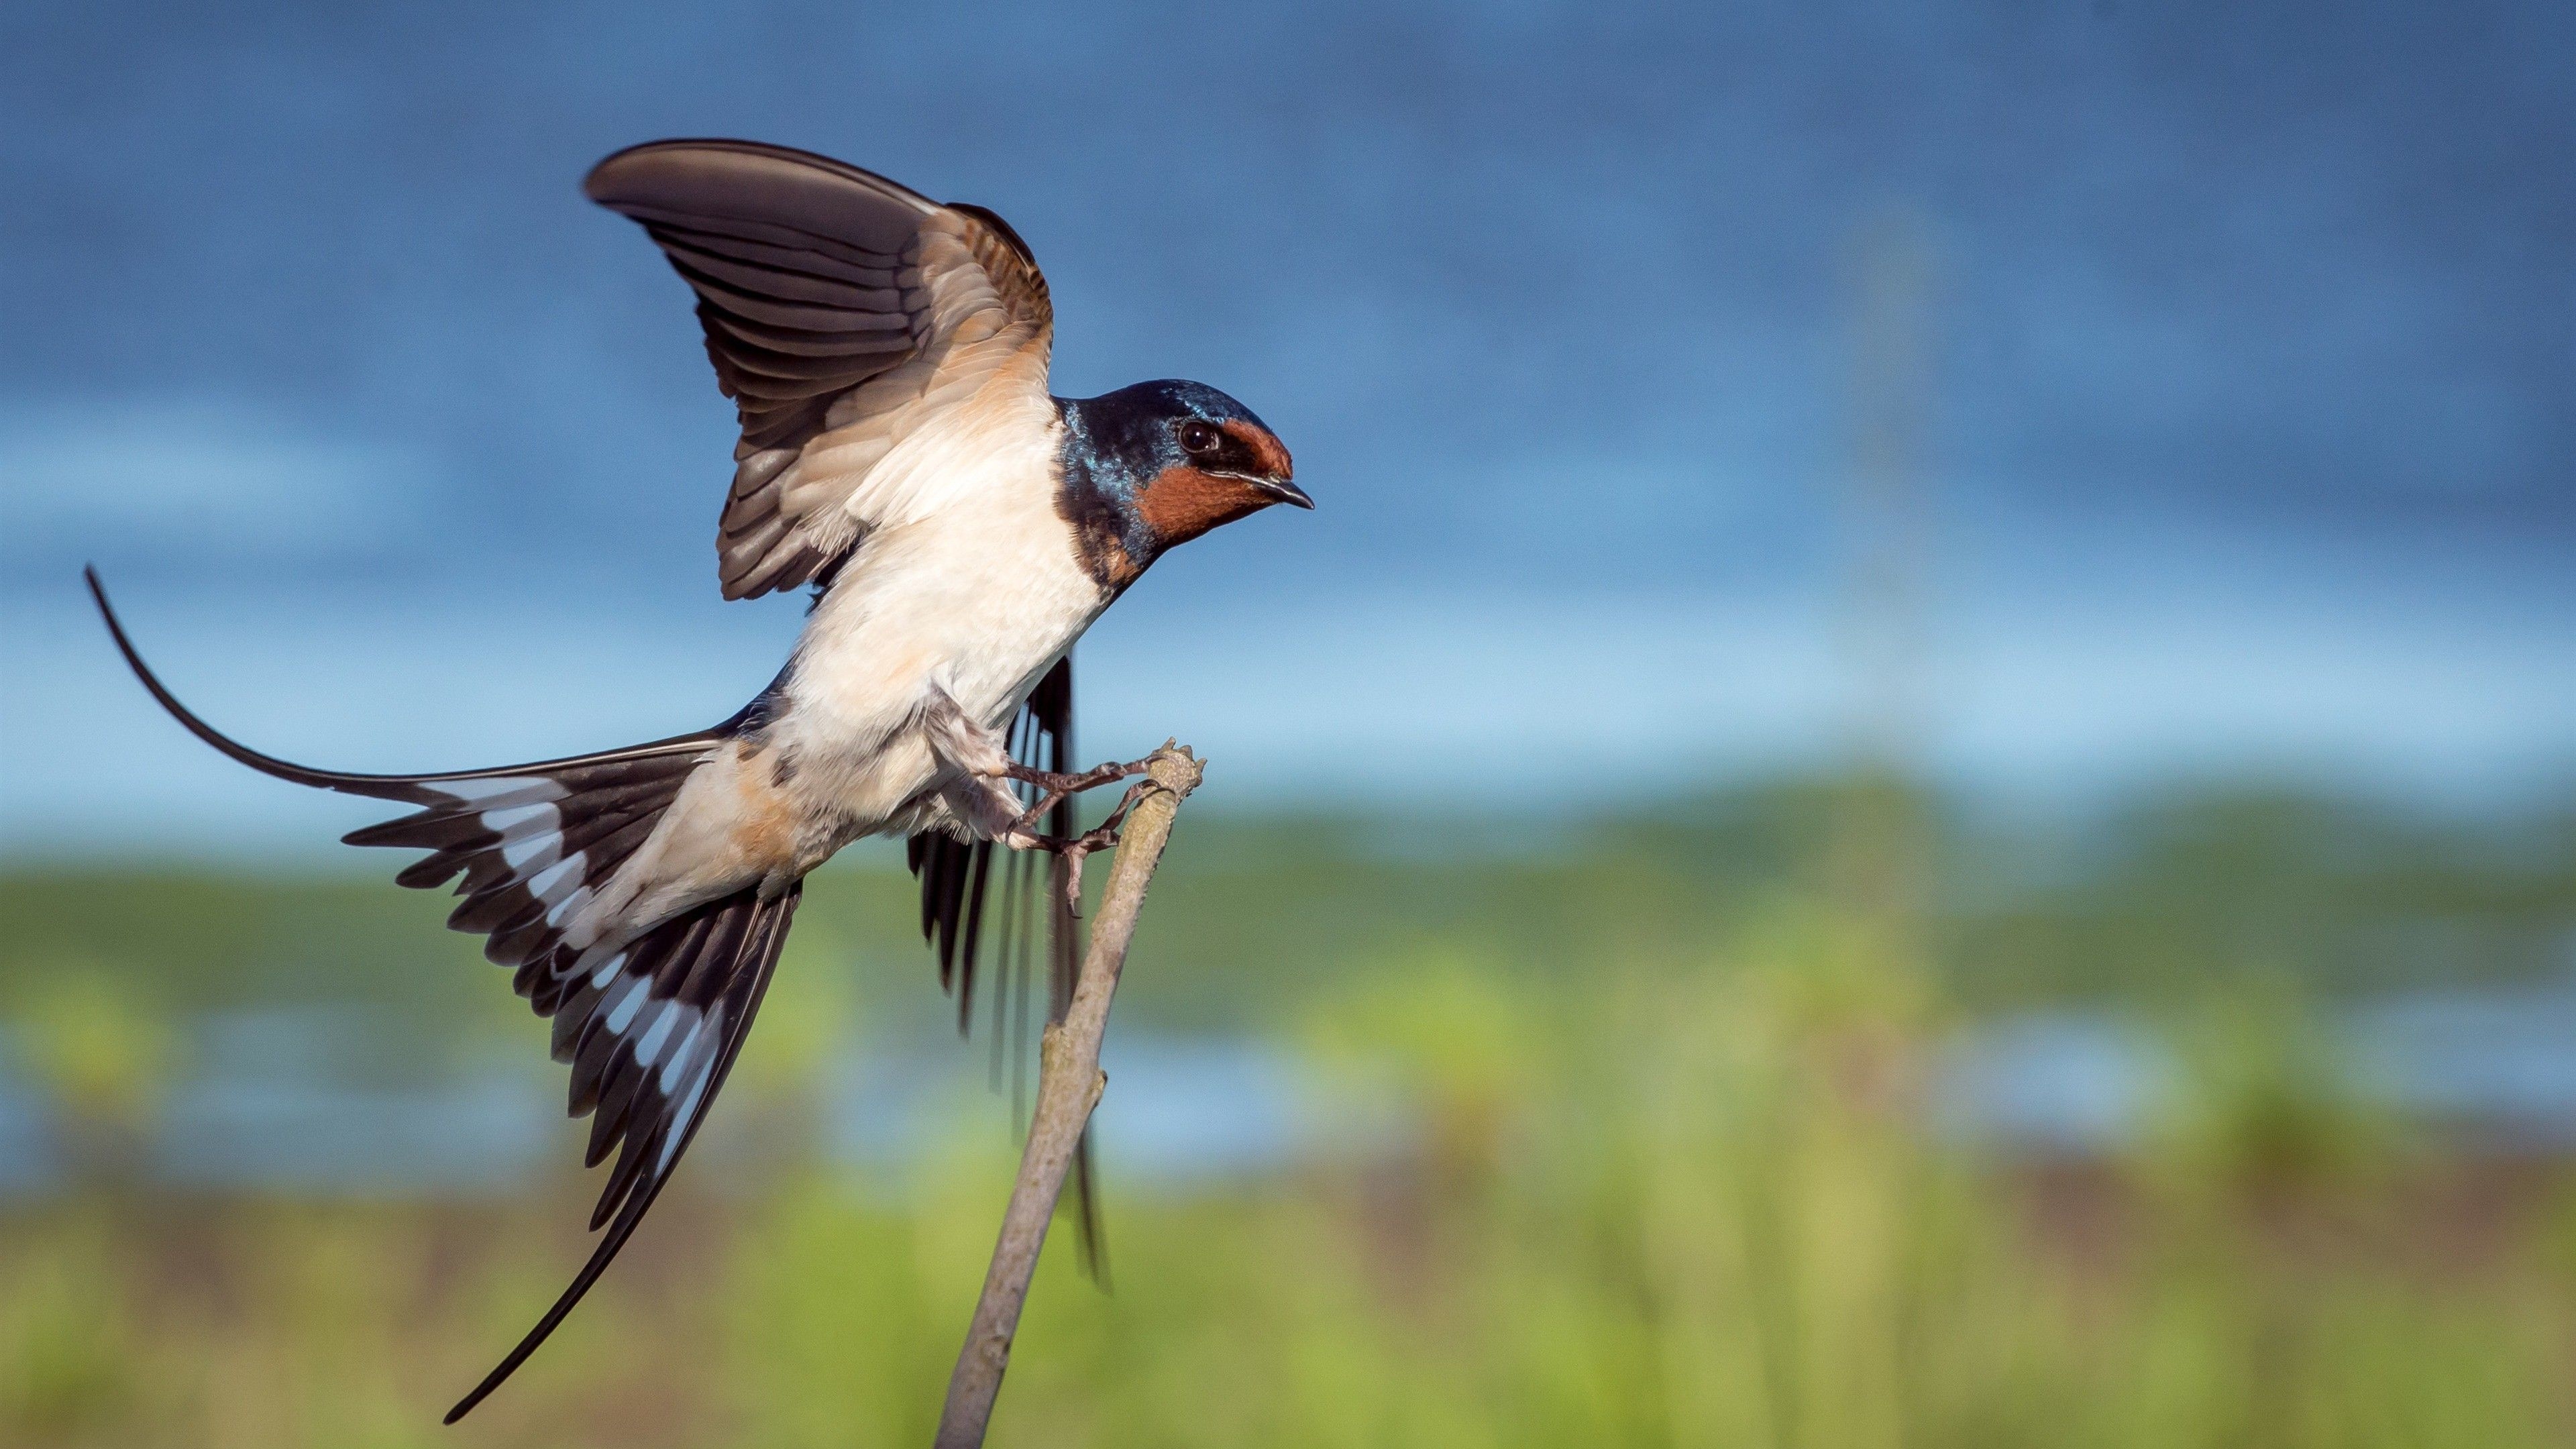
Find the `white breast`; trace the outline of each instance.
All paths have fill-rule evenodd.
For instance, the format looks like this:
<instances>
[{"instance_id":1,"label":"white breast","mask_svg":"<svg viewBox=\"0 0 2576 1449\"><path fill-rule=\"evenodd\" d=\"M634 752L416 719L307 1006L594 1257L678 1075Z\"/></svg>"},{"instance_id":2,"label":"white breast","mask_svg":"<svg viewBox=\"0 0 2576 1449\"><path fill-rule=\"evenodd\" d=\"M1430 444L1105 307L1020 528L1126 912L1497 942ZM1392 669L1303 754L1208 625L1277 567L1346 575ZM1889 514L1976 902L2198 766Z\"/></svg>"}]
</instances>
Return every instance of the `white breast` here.
<instances>
[{"instance_id":1,"label":"white breast","mask_svg":"<svg viewBox=\"0 0 2576 1449\"><path fill-rule=\"evenodd\" d=\"M943 690L973 717L1000 728L1043 674L1106 607L1101 590L1080 566L1068 525L1056 509L1059 424L1050 404L1042 412L1008 398L907 444L921 454L901 461L920 476L937 478L942 505L879 527L865 538L811 618L799 643L775 743L796 752L799 784L870 829L936 780L938 767L909 725L932 688Z\"/></svg>"}]
</instances>

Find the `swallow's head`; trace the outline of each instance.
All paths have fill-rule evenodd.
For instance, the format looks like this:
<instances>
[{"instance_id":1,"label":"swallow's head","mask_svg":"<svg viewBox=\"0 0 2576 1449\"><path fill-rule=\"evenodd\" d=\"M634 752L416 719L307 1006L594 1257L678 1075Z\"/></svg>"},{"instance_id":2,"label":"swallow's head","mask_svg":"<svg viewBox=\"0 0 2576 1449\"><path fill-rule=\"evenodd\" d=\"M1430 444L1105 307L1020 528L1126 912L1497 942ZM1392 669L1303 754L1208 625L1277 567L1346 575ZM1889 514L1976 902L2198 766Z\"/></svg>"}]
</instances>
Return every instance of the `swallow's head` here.
<instances>
[{"instance_id":1,"label":"swallow's head","mask_svg":"<svg viewBox=\"0 0 2576 1449\"><path fill-rule=\"evenodd\" d=\"M1292 456L1270 428L1240 402L1211 387L1193 382L1164 380L1144 383L1067 406L1069 458L1078 449L1090 472L1127 514L1137 552L1148 557L1276 503L1311 509L1314 501L1293 482Z\"/></svg>"}]
</instances>

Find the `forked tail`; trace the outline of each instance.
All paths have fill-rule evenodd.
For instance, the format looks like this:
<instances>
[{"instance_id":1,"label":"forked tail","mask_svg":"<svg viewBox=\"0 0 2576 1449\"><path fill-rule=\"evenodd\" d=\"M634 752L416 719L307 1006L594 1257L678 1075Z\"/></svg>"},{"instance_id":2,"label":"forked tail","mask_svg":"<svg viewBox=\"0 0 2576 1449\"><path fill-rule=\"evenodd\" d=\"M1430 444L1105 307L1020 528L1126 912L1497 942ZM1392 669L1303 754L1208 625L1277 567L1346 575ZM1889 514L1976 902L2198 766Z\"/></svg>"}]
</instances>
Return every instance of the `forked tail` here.
<instances>
[{"instance_id":1,"label":"forked tail","mask_svg":"<svg viewBox=\"0 0 2576 1449\"><path fill-rule=\"evenodd\" d=\"M571 1066L570 1113L595 1113L585 1164L594 1167L615 1147L619 1155L590 1223L607 1231L578 1276L520 1344L446 1416L451 1424L491 1392L541 1344L599 1277L648 1211L720 1089L761 1001L801 894L799 886L765 899L749 889L652 924L638 936L581 949L564 942L562 929L652 832L692 770L731 736L735 724L620 750L493 769L410 775L374 775L318 770L266 755L223 735L182 705L145 665L113 611L93 570L87 581L115 643L147 691L188 731L244 765L294 783L410 804L415 812L347 835L350 844L429 850L396 877L403 886L427 889L460 877L451 928L487 935L486 957L515 970L514 987L553 1023L552 1055Z\"/></svg>"}]
</instances>

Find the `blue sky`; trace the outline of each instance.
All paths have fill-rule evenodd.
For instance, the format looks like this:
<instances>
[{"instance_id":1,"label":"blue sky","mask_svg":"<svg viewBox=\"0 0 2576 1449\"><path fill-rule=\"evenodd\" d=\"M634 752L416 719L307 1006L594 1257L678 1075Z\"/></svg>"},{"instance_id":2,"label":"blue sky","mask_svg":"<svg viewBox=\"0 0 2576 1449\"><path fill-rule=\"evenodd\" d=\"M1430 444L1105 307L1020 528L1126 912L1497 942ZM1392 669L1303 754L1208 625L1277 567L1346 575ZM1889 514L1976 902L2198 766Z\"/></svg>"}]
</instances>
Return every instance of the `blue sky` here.
<instances>
[{"instance_id":1,"label":"blue sky","mask_svg":"<svg viewBox=\"0 0 2576 1449\"><path fill-rule=\"evenodd\" d=\"M247 737L324 764L425 769L597 747L719 719L770 676L798 607L718 602L709 539L731 439L679 285L632 226L581 201L577 179L602 153L663 134L742 134L823 150L1010 217L1055 284L1060 392L1191 375L1243 397L1288 438L1319 513L1256 519L1169 559L1085 646L1086 730L1104 751L1184 734L1251 800L1381 788L1446 793L1645 793L1824 757L1853 709L1849 511L1874 258L1915 257L1922 365L1904 375L1923 589L1907 607L1926 759L1973 787L2046 797L2190 771L2274 770L2368 788L2507 802L2576 778L2576 263L2576 21L2557 5L2327 10L2244 5L1634 9L1530 4L1222 10L741 5L341 7L24 4L0 22L0 484L0 847L306 840L333 808L229 768L152 716L80 611L77 564L95 558L173 682Z\"/></svg>"}]
</instances>

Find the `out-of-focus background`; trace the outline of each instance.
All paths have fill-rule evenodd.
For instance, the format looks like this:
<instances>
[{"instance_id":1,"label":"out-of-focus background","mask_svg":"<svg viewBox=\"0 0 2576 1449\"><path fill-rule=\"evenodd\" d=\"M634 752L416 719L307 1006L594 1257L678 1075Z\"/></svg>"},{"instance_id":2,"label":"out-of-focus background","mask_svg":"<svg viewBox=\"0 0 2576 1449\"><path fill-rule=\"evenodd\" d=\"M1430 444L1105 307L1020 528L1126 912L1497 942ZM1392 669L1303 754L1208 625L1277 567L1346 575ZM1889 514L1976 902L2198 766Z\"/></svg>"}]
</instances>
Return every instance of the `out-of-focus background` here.
<instances>
[{"instance_id":1,"label":"out-of-focus background","mask_svg":"<svg viewBox=\"0 0 2576 1449\"><path fill-rule=\"evenodd\" d=\"M434 1424L578 1265L586 1191L541 1026L384 859L328 844L370 811L249 775L182 735L121 672L76 583L92 559L182 697L261 748L344 769L453 768L600 748L721 719L770 677L801 606L718 602L709 543L732 435L679 284L639 233L577 195L598 156L661 135L742 134L828 152L1010 217L1054 283L1060 392L1188 375L1243 397L1289 441L1320 511L1249 521L1167 560L1080 649L1085 754L1129 755L1175 733L1214 759L1150 905L1112 1035L1102 1132L1112 1292L1049 1260L996 1423L1007 1443L1080 1445L2527 1445L2576 1437L2576 120L2571 11L2546 4L2375 9L2096 3L1975 7L1322 6L1273 13L771 4L418 8L16 3L0 31L0 1443L31 1446L898 1444L925 1440L999 1214L1027 1072L1025 1002L991 994L964 1043L934 982L895 851L863 848L818 877L744 1065L673 1191L571 1326L461 1429Z\"/></svg>"}]
</instances>

